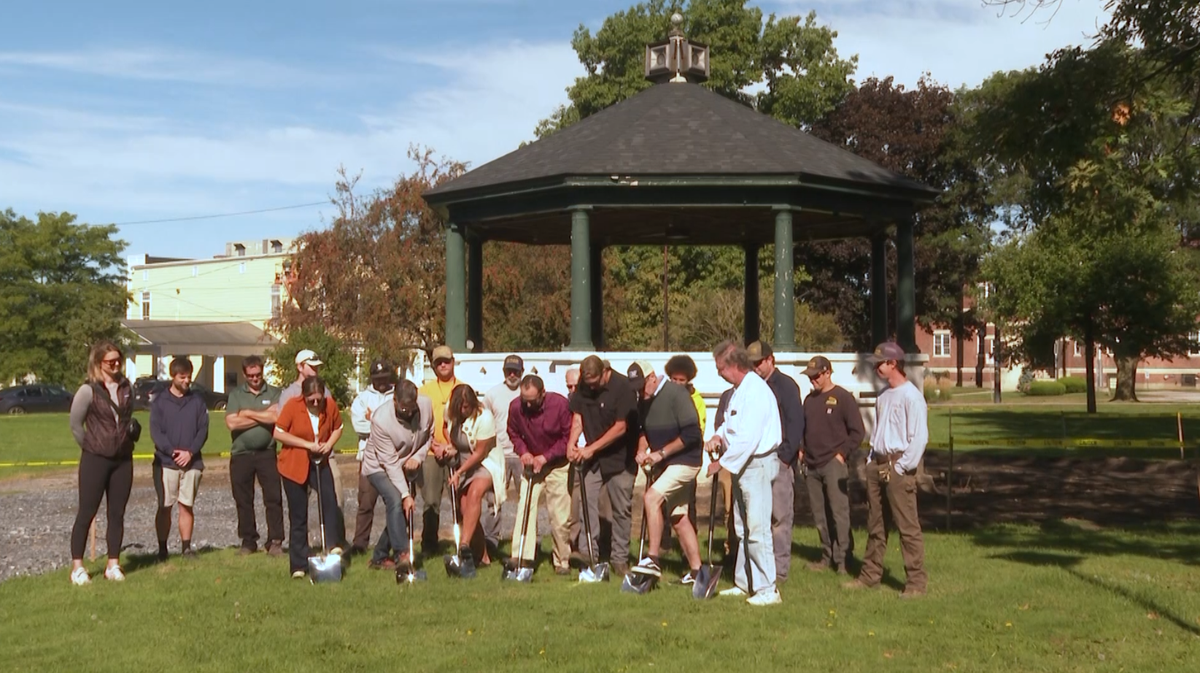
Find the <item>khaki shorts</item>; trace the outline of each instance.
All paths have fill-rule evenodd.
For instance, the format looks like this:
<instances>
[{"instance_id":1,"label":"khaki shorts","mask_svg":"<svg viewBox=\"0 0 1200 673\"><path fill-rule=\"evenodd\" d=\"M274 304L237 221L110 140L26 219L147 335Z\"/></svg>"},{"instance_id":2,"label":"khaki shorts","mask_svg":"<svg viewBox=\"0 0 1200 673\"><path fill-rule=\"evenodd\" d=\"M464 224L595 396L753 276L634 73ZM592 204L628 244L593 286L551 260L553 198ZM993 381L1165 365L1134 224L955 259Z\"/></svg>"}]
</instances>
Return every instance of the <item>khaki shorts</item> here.
<instances>
[{"instance_id":1,"label":"khaki shorts","mask_svg":"<svg viewBox=\"0 0 1200 673\"><path fill-rule=\"evenodd\" d=\"M697 476L701 468L697 466L686 466L677 464L668 466L650 488L663 497L666 507L670 510L672 518L682 516L686 516L691 496L694 489Z\"/></svg>"},{"instance_id":2,"label":"khaki shorts","mask_svg":"<svg viewBox=\"0 0 1200 673\"><path fill-rule=\"evenodd\" d=\"M160 465L155 465L153 471L153 480L160 508L172 507L176 502L189 508L194 506L202 476L202 469L188 469L184 470L165 468Z\"/></svg>"}]
</instances>

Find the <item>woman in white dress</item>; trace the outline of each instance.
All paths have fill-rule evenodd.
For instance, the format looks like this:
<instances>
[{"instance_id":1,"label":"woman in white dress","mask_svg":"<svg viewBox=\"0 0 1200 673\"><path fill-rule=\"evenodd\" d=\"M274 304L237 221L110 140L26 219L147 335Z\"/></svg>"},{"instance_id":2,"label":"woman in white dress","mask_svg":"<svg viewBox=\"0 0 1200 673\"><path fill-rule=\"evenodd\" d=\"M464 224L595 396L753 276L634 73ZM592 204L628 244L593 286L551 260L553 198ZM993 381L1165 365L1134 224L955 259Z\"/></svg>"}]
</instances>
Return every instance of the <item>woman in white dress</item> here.
<instances>
[{"instance_id":1,"label":"woman in white dress","mask_svg":"<svg viewBox=\"0 0 1200 673\"><path fill-rule=\"evenodd\" d=\"M475 392L469 385L461 384L452 390L445 414L451 446L458 457L458 464L451 472L447 481L457 489L462 520L462 545L469 548L477 566L486 567L491 563L479 522L485 494L490 491L494 493L498 510L506 493L504 486L505 466L503 451L496 443L496 431L493 415L480 402Z\"/></svg>"}]
</instances>

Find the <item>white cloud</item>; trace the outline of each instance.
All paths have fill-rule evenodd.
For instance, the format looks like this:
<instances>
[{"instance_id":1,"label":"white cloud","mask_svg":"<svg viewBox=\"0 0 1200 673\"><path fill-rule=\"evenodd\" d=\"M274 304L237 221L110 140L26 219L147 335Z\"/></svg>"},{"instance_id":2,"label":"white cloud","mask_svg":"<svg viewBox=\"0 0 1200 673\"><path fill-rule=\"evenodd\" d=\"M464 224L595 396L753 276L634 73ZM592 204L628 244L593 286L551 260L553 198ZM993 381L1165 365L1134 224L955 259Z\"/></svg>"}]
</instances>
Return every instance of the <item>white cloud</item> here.
<instances>
[{"instance_id":1,"label":"white cloud","mask_svg":"<svg viewBox=\"0 0 1200 673\"><path fill-rule=\"evenodd\" d=\"M977 85L995 71L1021 69L1043 63L1046 54L1067 45L1090 44L1090 38L1107 19L1102 0L1063 0L1056 13L1046 10L1014 16L1014 10L985 6L978 0L844 0L817 2L786 0L775 3L779 13L804 13L815 8L818 21L839 31L835 45L842 56L859 55L858 81L870 76L894 76L896 81L912 87L926 71L936 80L953 88Z\"/></svg>"},{"instance_id":2,"label":"white cloud","mask_svg":"<svg viewBox=\"0 0 1200 673\"><path fill-rule=\"evenodd\" d=\"M226 57L221 55L148 48L118 49L105 48L73 51L0 51L0 67L18 71L56 71L129 80L174 81L229 86L273 87L311 84L314 77L325 77L312 72L259 59Z\"/></svg>"}]
</instances>

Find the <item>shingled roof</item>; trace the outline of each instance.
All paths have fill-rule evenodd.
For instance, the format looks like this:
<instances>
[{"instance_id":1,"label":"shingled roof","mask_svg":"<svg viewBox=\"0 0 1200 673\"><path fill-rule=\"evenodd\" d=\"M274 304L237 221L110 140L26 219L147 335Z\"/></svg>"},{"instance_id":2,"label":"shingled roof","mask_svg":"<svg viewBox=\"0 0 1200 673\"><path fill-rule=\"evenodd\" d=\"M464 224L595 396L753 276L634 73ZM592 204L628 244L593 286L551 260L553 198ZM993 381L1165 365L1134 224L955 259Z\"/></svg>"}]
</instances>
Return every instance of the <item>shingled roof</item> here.
<instances>
[{"instance_id":1,"label":"shingled roof","mask_svg":"<svg viewBox=\"0 0 1200 673\"><path fill-rule=\"evenodd\" d=\"M933 200L938 191L758 112L694 83L673 83L654 86L562 130L483 165L424 194L430 202L445 203L462 196L486 194L496 188L521 183L541 183L574 176L726 176L744 178L751 176L790 176L817 183L850 184L862 190L926 201Z\"/></svg>"}]
</instances>

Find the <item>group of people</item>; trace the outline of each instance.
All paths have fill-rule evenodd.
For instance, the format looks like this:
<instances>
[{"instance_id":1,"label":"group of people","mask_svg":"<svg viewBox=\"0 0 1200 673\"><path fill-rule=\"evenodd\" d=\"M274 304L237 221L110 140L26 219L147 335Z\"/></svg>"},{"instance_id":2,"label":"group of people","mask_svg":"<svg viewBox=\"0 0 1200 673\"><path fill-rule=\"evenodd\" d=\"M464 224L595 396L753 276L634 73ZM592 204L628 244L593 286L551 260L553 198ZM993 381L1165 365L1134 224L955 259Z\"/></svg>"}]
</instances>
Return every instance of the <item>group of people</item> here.
<instances>
[{"instance_id":1,"label":"group of people","mask_svg":"<svg viewBox=\"0 0 1200 673\"><path fill-rule=\"evenodd\" d=\"M318 374L322 363L309 349L296 354L297 380L282 391L265 382L261 358L243 360L244 383L231 392L224 421L232 436L230 475L242 555L256 553L259 539L253 504L255 480L262 490L267 519L266 553L283 555L283 498L288 499L288 564L293 577L304 578L309 555L308 494L311 489L320 501L329 553L369 553L371 568L404 570L412 566L415 493L421 493L421 550L427 558L438 554L442 499L447 489L457 500L462 546L453 552L481 567L493 563L501 534L499 514L512 486L519 493L511 545L514 564L531 565L538 549L537 516L521 516L544 501L551 527L553 572L569 575L572 560L590 566L600 561L600 495L607 496L610 523L609 560L614 573L662 577L661 548L673 530L688 569L678 581L693 583L701 565L695 514L695 494L706 451L711 455L706 476L721 486L729 528L727 552L734 554L735 584L721 594L743 596L752 605L774 605L790 569L795 482L803 478L824 555L808 569L848 574L852 551L848 487L849 471L865 432L855 396L833 383L831 362L818 355L803 370L813 389L803 400L797 383L777 368L769 344L724 342L713 351L717 371L732 387L720 398L712 438L704 442L705 403L691 385L697 366L688 355L672 356L660 374L646 361L636 361L622 374L595 354L566 374L568 396L547 390L541 377L525 374L522 358L510 354L502 364L503 379L482 396L456 378L454 353L445 345L432 352L434 377L418 388L383 360L371 364L371 385L355 399L349 416L358 440L358 508L352 541L347 540L331 456L343 432L341 413ZM907 578L903 598L925 594L922 537L916 513L916 471L928 439L924 396L905 378L903 349L888 341L869 358L888 387L876 398L876 423L864 467L868 501L868 542L857 579L845 583L849 589L879 585L890 517L899 530ZM88 380L76 394L71 413L72 430L83 452L79 470L80 506L72 535L73 583L90 581L82 560L85 535L102 497L108 497L108 580L123 580L118 559L132 475L131 454L139 430L132 416L132 390L120 372L123 355L116 345L102 342L91 351ZM182 555L190 557L194 505L203 470L201 451L209 430L204 401L190 391L192 364L184 358L170 363L171 384L151 402L159 556L167 558L172 508L178 503ZM649 549L639 558L630 558L634 484L639 469L646 471L642 533ZM372 551L370 542L377 499L384 500L386 523Z\"/></svg>"}]
</instances>

